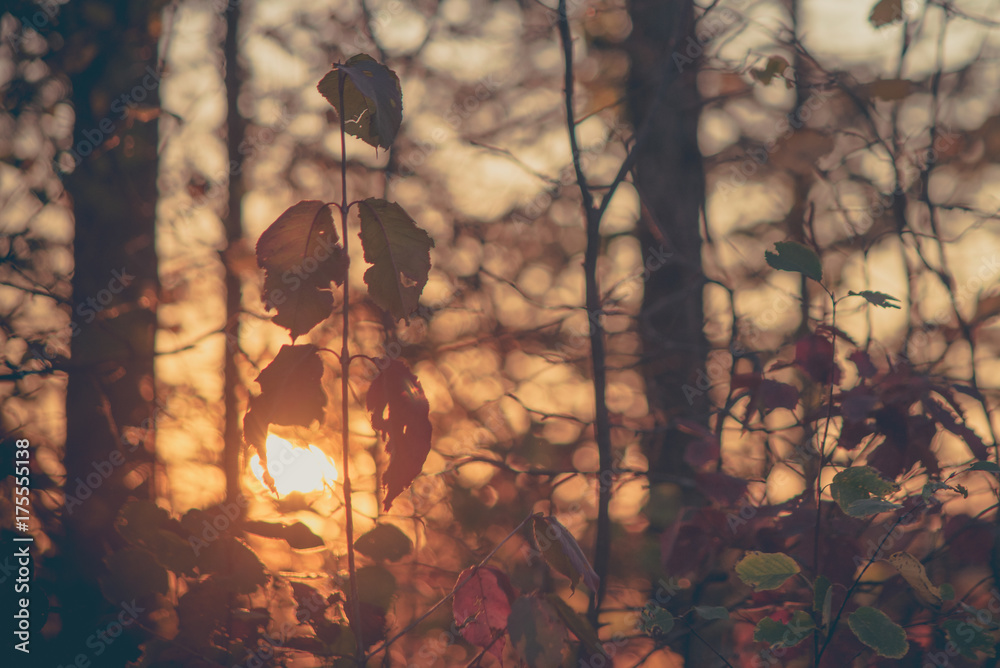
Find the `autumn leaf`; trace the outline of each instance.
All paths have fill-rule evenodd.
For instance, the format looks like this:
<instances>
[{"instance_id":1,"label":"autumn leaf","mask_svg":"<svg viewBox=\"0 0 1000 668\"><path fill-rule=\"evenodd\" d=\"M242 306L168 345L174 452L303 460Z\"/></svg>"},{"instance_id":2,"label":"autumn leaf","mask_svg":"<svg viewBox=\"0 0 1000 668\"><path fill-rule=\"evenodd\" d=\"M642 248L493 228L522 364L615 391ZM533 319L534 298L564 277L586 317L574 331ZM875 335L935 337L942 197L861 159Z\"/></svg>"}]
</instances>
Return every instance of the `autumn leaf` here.
<instances>
[{"instance_id":1,"label":"autumn leaf","mask_svg":"<svg viewBox=\"0 0 1000 668\"><path fill-rule=\"evenodd\" d=\"M502 655L505 644L504 635L511 609L511 601L515 594L505 573L494 567L485 566L478 569L474 567L464 570L459 576L456 584L461 586L456 589L453 601L453 614L455 622L463 637L469 642L480 647L485 648L499 659Z\"/></svg>"},{"instance_id":2,"label":"autumn leaf","mask_svg":"<svg viewBox=\"0 0 1000 668\"><path fill-rule=\"evenodd\" d=\"M257 243L256 252L258 265L265 271L264 289L261 296L267 310L277 309L273 322L288 329L293 340L306 333L331 314L334 302L330 287L331 282L343 284L347 263L342 251L329 207L319 200L303 200L288 209L263 232Z\"/></svg>"},{"instance_id":3,"label":"autumn leaf","mask_svg":"<svg viewBox=\"0 0 1000 668\"><path fill-rule=\"evenodd\" d=\"M879 28L899 20L903 18L902 4L902 0L880 0L873 8L868 19L874 27Z\"/></svg>"},{"instance_id":4,"label":"autumn leaf","mask_svg":"<svg viewBox=\"0 0 1000 668\"><path fill-rule=\"evenodd\" d=\"M265 482L275 494L274 481L267 469L266 440L270 424L289 426L308 426L315 420L322 422L325 416L326 394L321 382L323 365L315 345L284 345L274 359L258 376L256 380L261 388L261 395L249 399L249 407L244 419L244 441L256 449L265 472Z\"/></svg>"},{"instance_id":5,"label":"autumn leaf","mask_svg":"<svg viewBox=\"0 0 1000 668\"><path fill-rule=\"evenodd\" d=\"M318 90L343 117L346 132L361 139L372 146L388 148L396 137L402 121L402 95L400 82L395 72L374 60L371 56L362 53L354 56L343 64L334 64L333 69L324 76L317 86ZM340 109L340 86L342 79L344 87L344 109Z\"/></svg>"},{"instance_id":6,"label":"autumn leaf","mask_svg":"<svg viewBox=\"0 0 1000 668\"><path fill-rule=\"evenodd\" d=\"M575 538L555 517L538 514L532 517L535 538L547 563L554 569L566 576L572 581L574 590L576 585L582 580L584 585L593 593L598 592L599 578L585 556Z\"/></svg>"},{"instance_id":7,"label":"autumn leaf","mask_svg":"<svg viewBox=\"0 0 1000 668\"><path fill-rule=\"evenodd\" d=\"M385 490L384 508L388 512L394 499L408 487L420 472L431 447L431 426L429 418L429 405L418 380L401 360L392 360L376 378L369 388L366 401L373 427L386 442L386 450L389 456L389 465L382 477L382 485Z\"/></svg>"},{"instance_id":8,"label":"autumn leaf","mask_svg":"<svg viewBox=\"0 0 1000 668\"><path fill-rule=\"evenodd\" d=\"M943 603L943 598L938 587L931 582L922 563L918 558L907 552L896 552L889 557L890 562L913 589L918 599L925 604L935 609L939 609Z\"/></svg>"},{"instance_id":9,"label":"autumn leaf","mask_svg":"<svg viewBox=\"0 0 1000 668\"><path fill-rule=\"evenodd\" d=\"M841 376L841 369L834 359L834 345L832 341L823 335L814 333L804 336L796 342L794 363L798 366L811 378L815 381L826 385L831 383L835 385L839 383Z\"/></svg>"},{"instance_id":10,"label":"autumn leaf","mask_svg":"<svg viewBox=\"0 0 1000 668\"><path fill-rule=\"evenodd\" d=\"M364 275L369 294L375 303L397 320L406 318L417 308L420 295L427 282L430 268L430 250L435 244L426 232L419 228L409 215L398 204L382 199L370 198L360 202L361 238L365 260L373 265Z\"/></svg>"},{"instance_id":11,"label":"autumn leaf","mask_svg":"<svg viewBox=\"0 0 1000 668\"><path fill-rule=\"evenodd\" d=\"M775 77L783 77L785 72L788 68L789 64L787 60L780 56L770 56L767 61L764 68L755 68L750 71L751 76L767 87Z\"/></svg>"}]
</instances>

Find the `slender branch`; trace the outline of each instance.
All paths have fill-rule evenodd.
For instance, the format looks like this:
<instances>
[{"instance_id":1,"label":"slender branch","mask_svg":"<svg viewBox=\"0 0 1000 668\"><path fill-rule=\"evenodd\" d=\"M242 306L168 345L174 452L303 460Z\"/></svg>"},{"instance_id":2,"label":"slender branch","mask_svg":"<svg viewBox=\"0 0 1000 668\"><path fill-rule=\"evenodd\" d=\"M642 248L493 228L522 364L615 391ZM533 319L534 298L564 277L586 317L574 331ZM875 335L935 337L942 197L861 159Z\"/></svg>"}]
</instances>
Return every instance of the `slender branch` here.
<instances>
[{"instance_id":1,"label":"slender branch","mask_svg":"<svg viewBox=\"0 0 1000 668\"><path fill-rule=\"evenodd\" d=\"M836 630L839 621L853 593L857 588L868 569L878 558L882 551L883 546L893 532L912 512L912 510L900 515L886 533L873 553L846 593L845 597L831 623L825 640L815 659L815 665L819 666L821 659L832 639Z\"/></svg>"},{"instance_id":2,"label":"slender branch","mask_svg":"<svg viewBox=\"0 0 1000 668\"><path fill-rule=\"evenodd\" d=\"M350 621L356 642L356 660L358 666L364 666L365 656L361 622L361 612L355 560L352 491L349 468L349 375L351 358L348 346L349 324L349 271L345 271L343 286L341 368L342 458L343 484L346 519L346 535L348 559L349 583L352 612ZM341 235L345 260L349 264L349 242L347 216L349 209L347 194L347 174L344 88L345 84L345 76L339 76L339 111L341 150L341 203L340 207L342 231Z\"/></svg>"},{"instance_id":3,"label":"slender branch","mask_svg":"<svg viewBox=\"0 0 1000 668\"><path fill-rule=\"evenodd\" d=\"M606 356L601 319L601 295L597 278L597 262L601 247L600 226L601 217L614 191L613 187L603 200L600 211L595 205L594 197L582 168L580 148L577 141L574 108L574 82L572 37L568 19L566 0L560 0L558 7L558 26L565 62L564 78L565 92L564 96L566 120L571 148L573 164L585 211L587 244L584 261L587 306L595 398L595 427L601 473L599 489L597 527L595 546L594 568L599 578L598 590L589 603L588 618L596 629L600 610L607 588L606 580L610 561L611 527L609 510L614 480L611 441L610 417L605 397L606 389Z\"/></svg>"}]
</instances>

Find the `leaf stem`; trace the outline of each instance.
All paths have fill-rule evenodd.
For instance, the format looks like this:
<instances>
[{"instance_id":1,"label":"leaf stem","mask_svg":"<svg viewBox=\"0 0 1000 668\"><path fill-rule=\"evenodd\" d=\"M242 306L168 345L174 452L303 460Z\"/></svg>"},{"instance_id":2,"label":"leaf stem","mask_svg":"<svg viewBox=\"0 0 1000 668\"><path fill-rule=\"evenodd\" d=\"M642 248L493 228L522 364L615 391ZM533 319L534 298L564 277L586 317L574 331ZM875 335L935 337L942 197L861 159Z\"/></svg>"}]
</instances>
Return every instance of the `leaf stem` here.
<instances>
[{"instance_id":1,"label":"leaf stem","mask_svg":"<svg viewBox=\"0 0 1000 668\"><path fill-rule=\"evenodd\" d=\"M350 620L356 643L356 661L358 666L364 666L364 646L361 623L361 612L355 559L352 490L349 468L349 374L351 358L348 347L349 325L349 250L347 215L349 208L347 197L347 174L344 88L345 84L345 76L338 75L339 111L341 154L341 202L340 206L343 250L347 268L344 273L342 316L342 344L340 357L341 369L342 450L343 489L346 517L346 529L350 598L352 610Z\"/></svg>"}]
</instances>

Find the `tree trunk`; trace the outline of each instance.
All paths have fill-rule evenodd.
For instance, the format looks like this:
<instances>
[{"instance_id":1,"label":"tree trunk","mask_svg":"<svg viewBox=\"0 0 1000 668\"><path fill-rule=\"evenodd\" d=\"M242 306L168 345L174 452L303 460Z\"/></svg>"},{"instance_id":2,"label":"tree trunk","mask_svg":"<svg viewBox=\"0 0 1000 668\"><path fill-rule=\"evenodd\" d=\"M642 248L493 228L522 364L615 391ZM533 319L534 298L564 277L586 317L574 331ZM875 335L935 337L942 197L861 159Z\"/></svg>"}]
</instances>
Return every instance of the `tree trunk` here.
<instances>
[{"instance_id":1,"label":"tree trunk","mask_svg":"<svg viewBox=\"0 0 1000 668\"><path fill-rule=\"evenodd\" d=\"M649 447L651 472L674 473L684 471L683 448L686 437L669 426L674 418L688 418L704 423L708 420L707 381L704 370L708 345L703 330L701 246L700 215L705 193L705 179L696 135L701 105L696 83L700 52L686 40L693 30L693 5L690 1L671 3L655 0L633 0L628 3L634 29L627 43L632 62L627 96L635 128L650 124L637 145L634 175L644 214L640 234L647 277L640 315L640 330L644 345L644 365L649 405L667 431L657 432Z\"/></svg>"},{"instance_id":2,"label":"tree trunk","mask_svg":"<svg viewBox=\"0 0 1000 668\"><path fill-rule=\"evenodd\" d=\"M67 657L87 650L83 640L95 632L101 611L118 612L121 606L103 601L97 580L105 571L102 559L121 542L114 528L115 517L130 496L153 498L155 402L154 373L154 343L158 282L154 224L156 208L157 124L136 110L158 108L159 73L157 59L158 4L117 0L94 10L88 3L65 4L59 18L66 44L55 56L69 77L76 116L73 149L74 170L64 179L75 215L72 363L67 392L66 483L64 569L66 587L61 592L63 635L58 644ZM134 644L123 640L109 647L109 653L122 657Z\"/></svg>"}]
</instances>

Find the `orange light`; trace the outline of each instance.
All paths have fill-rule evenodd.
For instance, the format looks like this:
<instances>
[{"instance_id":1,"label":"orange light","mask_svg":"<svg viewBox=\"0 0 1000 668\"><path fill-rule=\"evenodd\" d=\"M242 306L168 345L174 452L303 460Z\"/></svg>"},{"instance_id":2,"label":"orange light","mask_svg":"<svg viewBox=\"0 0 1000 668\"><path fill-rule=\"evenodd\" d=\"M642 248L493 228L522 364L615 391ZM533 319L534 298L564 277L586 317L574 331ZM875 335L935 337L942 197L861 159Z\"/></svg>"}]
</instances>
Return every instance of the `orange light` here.
<instances>
[{"instance_id":1,"label":"orange light","mask_svg":"<svg viewBox=\"0 0 1000 668\"><path fill-rule=\"evenodd\" d=\"M331 484L337 480L338 472L333 460L317 447L311 444L306 447L298 446L274 434L269 434L266 443L268 469L273 477L278 494L284 496L292 492L308 493L323 490L326 484ZM264 471L259 455L254 454L250 460L250 467L256 478L263 483Z\"/></svg>"}]
</instances>

